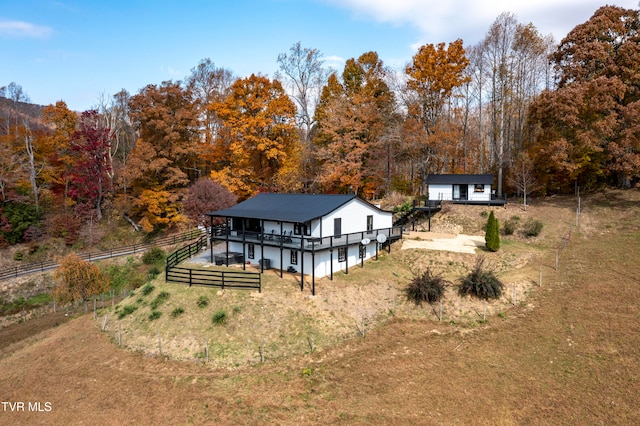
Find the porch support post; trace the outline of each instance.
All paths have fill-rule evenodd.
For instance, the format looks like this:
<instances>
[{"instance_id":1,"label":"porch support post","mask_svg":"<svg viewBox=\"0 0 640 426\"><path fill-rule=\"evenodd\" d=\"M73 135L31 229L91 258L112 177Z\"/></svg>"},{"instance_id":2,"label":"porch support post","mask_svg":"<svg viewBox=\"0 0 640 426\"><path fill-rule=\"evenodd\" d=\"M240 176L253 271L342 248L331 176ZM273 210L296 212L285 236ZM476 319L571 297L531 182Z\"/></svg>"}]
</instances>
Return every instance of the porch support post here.
<instances>
[{"instance_id":1,"label":"porch support post","mask_svg":"<svg viewBox=\"0 0 640 426\"><path fill-rule=\"evenodd\" d=\"M283 224L284 223L280 222L280 275L282 279L283 277Z\"/></svg>"},{"instance_id":2,"label":"porch support post","mask_svg":"<svg viewBox=\"0 0 640 426\"><path fill-rule=\"evenodd\" d=\"M260 244L261 252L260 269L261 273L264 273L264 222L265 221L261 220L261 225Z\"/></svg>"},{"instance_id":3,"label":"porch support post","mask_svg":"<svg viewBox=\"0 0 640 426\"><path fill-rule=\"evenodd\" d=\"M345 274L348 274L348 264L349 252L348 254L349 246L349 234L345 234L345 239L346 243L345 248L345 263L346 261L345 270Z\"/></svg>"},{"instance_id":4,"label":"porch support post","mask_svg":"<svg viewBox=\"0 0 640 426\"><path fill-rule=\"evenodd\" d=\"M387 243L388 253L392 252L391 251L391 239L393 228L389 228L389 234L387 239Z\"/></svg>"},{"instance_id":5,"label":"porch support post","mask_svg":"<svg viewBox=\"0 0 640 426\"><path fill-rule=\"evenodd\" d=\"M225 264L228 268L229 266L229 235L231 231L230 230L229 219L227 216L226 221L226 238L225 236L226 244L226 254L225 259L226 257Z\"/></svg>"},{"instance_id":6,"label":"porch support post","mask_svg":"<svg viewBox=\"0 0 640 426\"><path fill-rule=\"evenodd\" d=\"M246 253L246 235L245 224L245 220L243 217L242 222L242 264L243 270L246 270L246 257L245 259Z\"/></svg>"},{"instance_id":7,"label":"porch support post","mask_svg":"<svg viewBox=\"0 0 640 426\"><path fill-rule=\"evenodd\" d=\"M315 243L316 242L312 241L312 250L311 254L312 258L312 295L315 296Z\"/></svg>"},{"instance_id":8,"label":"porch support post","mask_svg":"<svg viewBox=\"0 0 640 426\"><path fill-rule=\"evenodd\" d=\"M213 216L209 216L210 220L210 234L211 232L210 239L210 263L212 264L214 263L213 254Z\"/></svg>"},{"instance_id":9,"label":"porch support post","mask_svg":"<svg viewBox=\"0 0 640 426\"><path fill-rule=\"evenodd\" d=\"M358 255L361 256L361 268L365 267L364 266L364 258L366 254L366 246L362 245L362 243L361 243L358 248L359 250ZM361 242L364 238L364 232L362 232L361 235ZM363 255L362 251L364 248L365 252Z\"/></svg>"},{"instance_id":10,"label":"porch support post","mask_svg":"<svg viewBox=\"0 0 640 426\"><path fill-rule=\"evenodd\" d=\"M333 238L331 235L330 240L330 279L332 282L333 278Z\"/></svg>"},{"instance_id":11,"label":"porch support post","mask_svg":"<svg viewBox=\"0 0 640 426\"><path fill-rule=\"evenodd\" d=\"M304 289L304 237L301 235L300 239L301 243L300 252L301 278L301 291L305 290Z\"/></svg>"}]
</instances>

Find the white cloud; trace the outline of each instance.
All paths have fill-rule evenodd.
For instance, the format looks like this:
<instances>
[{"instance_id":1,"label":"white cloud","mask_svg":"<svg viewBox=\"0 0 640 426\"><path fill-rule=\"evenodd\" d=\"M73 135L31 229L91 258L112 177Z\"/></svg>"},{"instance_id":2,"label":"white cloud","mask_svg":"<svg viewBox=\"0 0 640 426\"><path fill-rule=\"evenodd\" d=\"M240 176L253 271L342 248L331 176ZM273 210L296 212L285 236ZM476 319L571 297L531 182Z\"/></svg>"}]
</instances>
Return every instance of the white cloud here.
<instances>
[{"instance_id":1,"label":"white cloud","mask_svg":"<svg viewBox=\"0 0 640 426\"><path fill-rule=\"evenodd\" d=\"M325 65L329 67L337 70L341 70L344 66L345 62L346 62L345 59L339 56L333 55L329 55L331 56L327 56L323 57Z\"/></svg>"},{"instance_id":2,"label":"white cloud","mask_svg":"<svg viewBox=\"0 0 640 426\"><path fill-rule=\"evenodd\" d=\"M428 43L450 42L461 37L466 44L475 44L483 38L492 22L503 12L514 13L519 22L526 24L531 22L542 35L552 34L559 41L575 26L589 19L597 9L603 5L602 0L523 0L515 2L511 0L493 0L489 2L473 0L324 0L325 2L350 11L358 19L373 19L377 21L394 25L411 25L419 31L421 40L417 41L416 46ZM625 8L637 8L637 0L615 0L608 2Z\"/></svg>"},{"instance_id":3,"label":"white cloud","mask_svg":"<svg viewBox=\"0 0 640 426\"><path fill-rule=\"evenodd\" d=\"M42 26L23 21L18 21L0 20L0 36L4 36L24 38L48 38L53 34L53 30L50 27Z\"/></svg>"}]
</instances>

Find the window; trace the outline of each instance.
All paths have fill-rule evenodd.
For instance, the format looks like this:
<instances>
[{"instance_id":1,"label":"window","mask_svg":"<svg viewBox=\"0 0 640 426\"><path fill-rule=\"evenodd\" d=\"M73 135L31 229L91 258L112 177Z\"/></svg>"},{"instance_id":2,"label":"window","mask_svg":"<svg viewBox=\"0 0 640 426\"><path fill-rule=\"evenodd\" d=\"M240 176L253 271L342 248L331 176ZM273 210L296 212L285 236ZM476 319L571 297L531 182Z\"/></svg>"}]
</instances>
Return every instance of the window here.
<instances>
[{"instance_id":1,"label":"window","mask_svg":"<svg viewBox=\"0 0 640 426\"><path fill-rule=\"evenodd\" d=\"M310 236L311 234L311 223L309 220L308 222L302 223L295 223L294 226L294 234L297 235L303 235Z\"/></svg>"},{"instance_id":2,"label":"window","mask_svg":"<svg viewBox=\"0 0 640 426\"><path fill-rule=\"evenodd\" d=\"M338 260L339 262L343 262L346 261L346 247L341 247L339 248L338 249Z\"/></svg>"},{"instance_id":3,"label":"window","mask_svg":"<svg viewBox=\"0 0 640 426\"><path fill-rule=\"evenodd\" d=\"M482 184L475 184L474 187L474 192L484 192L485 190L485 186Z\"/></svg>"},{"instance_id":4,"label":"window","mask_svg":"<svg viewBox=\"0 0 640 426\"><path fill-rule=\"evenodd\" d=\"M294 250L291 250L290 257L290 263L293 265L297 265L298 259L298 252Z\"/></svg>"},{"instance_id":5,"label":"window","mask_svg":"<svg viewBox=\"0 0 640 426\"><path fill-rule=\"evenodd\" d=\"M367 226L366 230L368 231L372 231L373 229L373 215L368 215L367 218Z\"/></svg>"},{"instance_id":6,"label":"window","mask_svg":"<svg viewBox=\"0 0 640 426\"><path fill-rule=\"evenodd\" d=\"M255 249L254 244L248 244L248 258L250 259L254 259L255 251Z\"/></svg>"},{"instance_id":7,"label":"window","mask_svg":"<svg viewBox=\"0 0 640 426\"><path fill-rule=\"evenodd\" d=\"M339 237L342 233L341 228L341 218L334 218L334 235L335 237Z\"/></svg>"}]
</instances>

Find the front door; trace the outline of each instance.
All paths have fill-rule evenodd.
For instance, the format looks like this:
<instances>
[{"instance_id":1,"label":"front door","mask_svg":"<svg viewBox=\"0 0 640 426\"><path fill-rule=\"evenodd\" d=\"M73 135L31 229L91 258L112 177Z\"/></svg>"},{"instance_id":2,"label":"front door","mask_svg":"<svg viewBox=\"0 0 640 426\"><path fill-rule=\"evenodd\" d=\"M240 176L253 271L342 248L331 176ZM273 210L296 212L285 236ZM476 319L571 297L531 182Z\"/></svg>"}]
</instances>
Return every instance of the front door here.
<instances>
[{"instance_id":1,"label":"front door","mask_svg":"<svg viewBox=\"0 0 640 426\"><path fill-rule=\"evenodd\" d=\"M456 200L467 200L468 198L468 185L464 184L465 185L454 185L453 190L453 199Z\"/></svg>"}]
</instances>

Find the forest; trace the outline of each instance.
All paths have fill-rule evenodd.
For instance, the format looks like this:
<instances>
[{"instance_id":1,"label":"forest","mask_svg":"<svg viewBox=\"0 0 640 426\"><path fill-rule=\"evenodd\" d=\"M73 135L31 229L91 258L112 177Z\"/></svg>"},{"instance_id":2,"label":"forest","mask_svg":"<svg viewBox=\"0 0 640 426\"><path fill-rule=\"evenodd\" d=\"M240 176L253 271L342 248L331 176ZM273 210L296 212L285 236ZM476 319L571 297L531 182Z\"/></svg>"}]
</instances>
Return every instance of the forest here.
<instances>
[{"instance_id":1,"label":"forest","mask_svg":"<svg viewBox=\"0 0 640 426\"><path fill-rule=\"evenodd\" d=\"M32 105L25 90L15 81L0 89L0 247L37 240L43 236L60 237L70 246L86 237L86 229L114 217L141 232L154 233L202 222L204 212L225 208L262 191L275 192L353 193L370 200L394 194L424 196L429 173L493 173L497 195L529 193L540 196L594 190L607 186L633 188L640 178L640 12L606 5L596 10L590 19L571 30L559 43L508 13L499 14L480 43L467 47L462 40L422 45L402 70L388 68L373 50L347 60L341 72L325 67L322 52L297 43L276 58L280 69L272 79L259 73L241 79L206 57L183 80L149 84L134 95L125 90L97 101L96 108L83 112L71 111L63 100L48 106Z\"/></svg>"}]
</instances>

